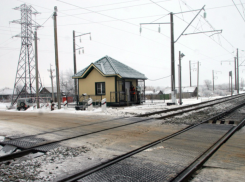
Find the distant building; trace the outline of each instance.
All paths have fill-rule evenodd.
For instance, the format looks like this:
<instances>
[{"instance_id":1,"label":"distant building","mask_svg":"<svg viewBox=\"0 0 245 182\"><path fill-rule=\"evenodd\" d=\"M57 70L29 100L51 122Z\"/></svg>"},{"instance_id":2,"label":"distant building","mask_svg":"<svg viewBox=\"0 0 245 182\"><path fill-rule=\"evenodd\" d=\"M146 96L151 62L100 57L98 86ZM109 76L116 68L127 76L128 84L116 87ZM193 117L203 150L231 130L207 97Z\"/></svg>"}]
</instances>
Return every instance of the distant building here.
<instances>
[{"instance_id":1,"label":"distant building","mask_svg":"<svg viewBox=\"0 0 245 182\"><path fill-rule=\"evenodd\" d=\"M196 97L197 95L197 87L182 87L182 94L185 98ZM165 94L171 94L171 89L172 88L168 87L164 89L163 92ZM177 87L176 86L177 94L179 93L179 88Z\"/></svg>"},{"instance_id":2,"label":"distant building","mask_svg":"<svg viewBox=\"0 0 245 182\"><path fill-rule=\"evenodd\" d=\"M52 98L52 87L43 87L41 91L39 93L39 97L47 97ZM54 94L54 100L56 103L57 99L57 88L55 87L53 88Z\"/></svg>"},{"instance_id":3,"label":"distant building","mask_svg":"<svg viewBox=\"0 0 245 182\"><path fill-rule=\"evenodd\" d=\"M163 93L164 92L160 90L158 91L159 90L155 91L154 90L152 91L145 91L145 95L162 95Z\"/></svg>"},{"instance_id":4,"label":"distant building","mask_svg":"<svg viewBox=\"0 0 245 182\"><path fill-rule=\"evenodd\" d=\"M10 101L11 99L11 97L13 93L13 89L11 89L6 87L2 89L0 89L0 100L3 101L7 101L5 100Z\"/></svg>"}]
</instances>

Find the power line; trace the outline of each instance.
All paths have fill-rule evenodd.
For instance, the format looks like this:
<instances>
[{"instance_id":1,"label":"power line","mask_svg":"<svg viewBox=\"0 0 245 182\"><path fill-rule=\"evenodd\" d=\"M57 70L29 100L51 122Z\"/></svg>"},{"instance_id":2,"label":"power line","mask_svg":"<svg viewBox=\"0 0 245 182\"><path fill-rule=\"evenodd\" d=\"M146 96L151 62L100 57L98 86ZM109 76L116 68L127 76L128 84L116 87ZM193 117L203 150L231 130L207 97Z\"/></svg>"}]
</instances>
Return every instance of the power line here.
<instances>
[{"instance_id":1,"label":"power line","mask_svg":"<svg viewBox=\"0 0 245 182\"><path fill-rule=\"evenodd\" d=\"M117 21L128 20L139 19L152 17L161 16L161 17L156 20L154 21L156 21L163 18L164 17L168 15L169 14L162 16L162 14L160 15L145 16L139 17L135 17L131 18L121 19L115 20L117 19L112 20L102 21L97 22L91 21L87 23L79 23L69 24L57 25L59 26L74 25L88 24L101 23L115 22ZM75 17L80 19L82 18L79 17ZM66 16L70 16L72 15L68 15ZM84 20L86 20L85 18Z\"/></svg>"},{"instance_id":2,"label":"power line","mask_svg":"<svg viewBox=\"0 0 245 182\"><path fill-rule=\"evenodd\" d=\"M87 10L98 14L99 14L103 16L104 16L115 19L120 20L118 19L107 15L101 14L103 13L98 13L94 11L90 10ZM59 0L57 1L62 2L63 2L63 3L68 4L72 6L79 7L79 6L64 2L63 1ZM123 22L131 25L137 26L139 25L135 25L135 24L124 21L121 22ZM193 51L194 51L194 50L185 45L184 45L180 43L178 43L188 48ZM168 38L170 37L166 35L161 33L161 35L163 35ZM169 12L169 11L164 8L163 7L159 5L159 6ZM152 30L148 28L148 30L154 31ZM80 7L82 9L86 9L81 7ZM77 17L75 18L79 18L81 17ZM149 39L149 40L154 41L150 39ZM204 55L207 57L209 56ZM119 30L123 31L120 29L119 29ZM153 0L152 2L154 3ZM112 28L114 28L113 26ZM155 30L154 32L156 32ZM145 38L147 39L149 38ZM155 40L154 42L156 42Z\"/></svg>"},{"instance_id":3,"label":"power line","mask_svg":"<svg viewBox=\"0 0 245 182\"><path fill-rule=\"evenodd\" d=\"M42 26L53 16L53 12L50 17L48 17L46 21L40 26Z\"/></svg>"},{"instance_id":4,"label":"power line","mask_svg":"<svg viewBox=\"0 0 245 182\"><path fill-rule=\"evenodd\" d=\"M242 0L240 0L241 6L242 4L243 11L244 17L245 15L244 6L243 5L241 1Z\"/></svg>"},{"instance_id":5,"label":"power line","mask_svg":"<svg viewBox=\"0 0 245 182\"><path fill-rule=\"evenodd\" d=\"M68 4L72 6L79 7L80 9L84 9L88 11L90 11L101 15L104 16L121 21L128 24L139 27L140 26L126 21L121 20L117 18L116 18L106 15L103 14L98 12L98 13L96 11L88 10L85 8L80 7L79 6L68 3L58 0L59 1L63 3ZM97 24L99 24L103 26L104 26L114 29L128 33L135 35L137 35L137 36L139 35L128 31L127 31L117 28L106 25L99 23ZM64 13L60 12L63 14L80 19L81 19L91 22L95 22L90 20L89 20L79 17L78 17ZM142 38L155 42L162 45L162 43L160 43L154 40L147 38L143 36L140 37L144 37ZM179 43L177 43L193 51L196 51L191 48L183 44ZM146 28L145 29L155 32L158 32L151 29L147 28ZM160 33L162 35L168 38L170 37L164 34ZM210 57L201 53L199 53L211 59ZM157 6L159 6L169 12L168 10L159 5ZM152 2L156 4L156 3L152 1ZM44 8L46 9L47 9L49 8ZM24 2L23 0L22 2ZM41 7L43 8L45 7Z\"/></svg>"},{"instance_id":6,"label":"power line","mask_svg":"<svg viewBox=\"0 0 245 182\"><path fill-rule=\"evenodd\" d=\"M160 78L154 80L148 79L147 80L151 81L155 81L159 80L170 77L171 75L168 76Z\"/></svg>"},{"instance_id":7,"label":"power line","mask_svg":"<svg viewBox=\"0 0 245 182\"><path fill-rule=\"evenodd\" d=\"M237 7L233 0L232 0L234 5L235 5L236 8L239 13L244 21L245 23L245 19L244 18Z\"/></svg>"},{"instance_id":8,"label":"power line","mask_svg":"<svg viewBox=\"0 0 245 182\"><path fill-rule=\"evenodd\" d=\"M108 25L105 25L101 23L97 23L99 24L103 26L104 26L114 29L118 30L131 34L139 36L138 34L123 30L118 28L112 27ZM140 26L129 22L124 21L117 18L111 17L100 13L96 13L98 14L109 17L113 19L115 19L119 21L121 21L128 24L139 27ZM89 20L79 17L78 17L64 13L61 12L59 12L68 16L74 17L76 18L85 20L91 22L95 22L90 20ZM156 41L143 36L140 37L144 37L142 38L149 40L153 42L155 42L162 45L163 44ZM34 5L34 4L27 3L21 0L17 0L23 2L27 4ZM145 28L147 29L154 32L158 32L153 30L151 30L153 29ZM78 7L80 7L72 4L70 4L70 5L73 6ZM167 36L161 33L163 35L168 38L170 37L168 36ZM63 3L68 4L70 3L63 2ZM41 7L41 6L36 5L39 7ZM47 9L49 8L44 8L46 9ZM84 9L83 7L82 9ZM89 9L88 11L90 11ZM43 8L45 7L42 7Z\"/></svg>"},{"instance_id":9,"label":"power line","mask_svg":"<svg viewBox=\"0 0 245 182\"><path fill-rule=\"evenodd\" d=\"M182 8L180 2L180 0L178 0L181 12L182 12ZM184 19L183 13L182 15L183 19Z\"/></svg>"},{"instance_id":10,"label":"power line","mask_svg":"<svg viewBox=\"0 0 245 182\"><path fill-rule=\"evenodd\" d=\"M200 17L214 30L215 30L213 26L202 16ZM228 6L223 6L211 8L205 8L206 10L211 9L221 8L233 6L235 5L230 5ZM232 48L234 48L234 46L221 34L219 35L221 35L223 39L225 39L226 42L231 45ZM188 10L192 10L194 9L187 4L188 3L183 2L183 0L181 0L187 7L188 8L190 9Z\"/></svg>"},{"instance_id":11,"label":"power line","mask_svg":"<svg viewBox=\"0 0 245 182\"><path fill-rule=\"evenodd\" d=\"M225 50L231 54L230 51L229 51L220 44L215 41L215 40L210 37L207 37L212 39L210 40L212 40ZM211 29L215 30L213 26L201 15L200 15L204 20L210 27ZM221 35L226 41L228 43L232 46L233 49L234 47L221 33ZM185 3L184 4L191 10L193 10L193 8L192 8ZM183 20L177 16L176 17L178 18L187 23L189 23ZM206 34L203 35L208 36ZM193 27L192 24L191 26Z\"/></svg>"},{"instance_id":12,"label":"power line","mask_svg":"<svg viewBox=\"0 0 245 182\"><path fill-rule=\"evenodd\" d=\"M163 9L168 12L171 12L169 11L155 2L151 0L150 1Z\"/></svg>"},{"instance_id":13,"label":"power line","mask_svg":"<svg viewBox=\"0 0 245 182\"><path fill-rule=\"evenodd\" d=\"M128 6L119 7L115 8L107 9L98 11L88 12L81 13L75 14L71 14L74 15L79 15L93 13L98 12L96 13L108 11L121 9L133 7L143 6L151 4L152 3L145 3L143 4L139 4ZM171 0L167 0L163 1L157 1L160 2L164 2L169 1ZM64 16L59 16L62 17L66 17ZM84 9L88 10L85 8L84 8ZM80 9L82 8L77 8ZM62 12L61 10L60 12Z\"/></svg>"},{"instance_id":14,"label":"power line","mask_svg":"<svg viewBox=\"0 0 245 182\"><path fill-rule=\"evenodd\" d=\"M103 13L98 13L94 11L90 10L87 10L98 14L99 14L103 16L104 16L115 19L122 21L121 20L107 15L101 14ZM72 6L79 7L79 6L64 2L63 1L59 0L57 1L62 2L63 2L63 3L68 4ZM123 22L131 25L137 26L139 25L135 25L135 24L124 21L121 22ZM180 44L188 48L193 51L194 51L194 50L183 44L179 43ZM160 34L165 36L165 37L169 38L170 37L164 34L160 33ZM168 10L159 5L159 6L169 12ZM148 28L148 30L154 31L152 30ZM156 41L149 39L150 40L156 42ZM86 9L81 7L80 7L82 9ZM156 4L156 3L152 1L152 2ZM77 17L75 18L79 18L81 17ZM111 27L115 29L117 28ZM207 57L210 57L208 56L204 55ZM123 31L120 29L119 29L119 30ZM103 25L102 23L101 25ZM156 32L155 30L154 32ZM133 32L132 34L134 34ZM147 37L146 39L148 39Z\"/></svg>"},{"instance_id":15,"label":"power line","mask_svg":"<svg viewBox=\"0 0 245 182\"><path fill-rule=\"evenodd\" d=\"M122 4L129 3L137 1L142 1L140 0L130 0L132 1L128 1L124 2L126 1L117 3L106 4L94 6L86 7L84 8L92 8L105 6L109 6L113 5ZM62 11L70 11L79 9L81 8L75 8L77 9L73 9L61 10Z\"/></svg>"},{"instance_id":16,"label":"power line","mask_svg":"<svg viewBox=\"0 0 245 182\"><path fill-rule=\"evenodd\" d=\"M163 7L151 0L149 0L160 7L165 10L169 12L170 12L170 11ZM222 46L212 39L210 40L212 40L220 46L225 50L230 53L229 51ZM176 15L175 14L176 17L188 24L189 24L189 23L182 19ZM190 25L190 26L196 28L192 25ZM208 36L205 34L204 34L204 35ZM209 36L208 38L210 38ZM183 45L183 44L182 43L182 45ZM187 46L186 45L186 47L187 47Z\"/></svg>"}]
</instances>

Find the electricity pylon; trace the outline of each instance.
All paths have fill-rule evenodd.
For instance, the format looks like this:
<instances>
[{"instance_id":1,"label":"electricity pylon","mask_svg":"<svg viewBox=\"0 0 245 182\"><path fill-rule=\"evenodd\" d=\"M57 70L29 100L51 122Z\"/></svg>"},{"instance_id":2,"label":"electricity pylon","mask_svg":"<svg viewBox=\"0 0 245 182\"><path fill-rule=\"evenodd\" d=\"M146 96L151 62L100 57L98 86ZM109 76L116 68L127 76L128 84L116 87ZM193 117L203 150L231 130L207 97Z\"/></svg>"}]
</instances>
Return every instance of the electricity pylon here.
<instances>
[{"instance_id":1,"label":"electricity pylon","mask_svg":"<svg viewBox=\"0 0 245 182\"><path fill-rule=\"evenodd\" d=\"M14 8L14 10L20 10L21 14L21 19L19 20L14 20L9 23L16 23L21 24L21 33L17 35L13 36L14 37L20 37L21 39L21 46L18 63L15 80L12 98L11 103L11 107L15 104L18 98L24 97L28 97L32 96L33 97L36 92L35 85L36 78L35 71L36 66L34 57L35 59L33 48L34 33L31 28L39 29L37 28L42 27L32 19L32 15L41 14L35 10L32 6L29 6L25 4L23 4L18 7ZM39 82L39 88L38 92L42 89L42 85L39 73L38 72Z\"/></svg>"}]
</instances>

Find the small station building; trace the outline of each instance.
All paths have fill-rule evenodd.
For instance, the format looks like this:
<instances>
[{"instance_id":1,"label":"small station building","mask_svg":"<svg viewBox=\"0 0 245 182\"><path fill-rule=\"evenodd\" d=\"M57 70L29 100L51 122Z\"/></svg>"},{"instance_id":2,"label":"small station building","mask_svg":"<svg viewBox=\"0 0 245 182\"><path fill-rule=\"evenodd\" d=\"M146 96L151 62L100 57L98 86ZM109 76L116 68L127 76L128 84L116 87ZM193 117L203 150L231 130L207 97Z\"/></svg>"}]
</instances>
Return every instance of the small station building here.
<instances>
[{"instance_id":1,"label":"small station building","mask_svg":"<svg viewBox=\"0 0 245 182\"><path fill-rule=\"evenodd\" d=\"M145 81L146 79L145 75L134 69L108 56L106 56L93 63L88 66L71 77L74 79L78 79L78 84L79 102L83 101L82 100L82 94L86 93L88 95L94 100L106 98L107 102L107 106L118 106L135 104L139 104L144 102L145 88ZM132 86L134 87L135 91L132 91Z\"/></svg>"}]
</instances>

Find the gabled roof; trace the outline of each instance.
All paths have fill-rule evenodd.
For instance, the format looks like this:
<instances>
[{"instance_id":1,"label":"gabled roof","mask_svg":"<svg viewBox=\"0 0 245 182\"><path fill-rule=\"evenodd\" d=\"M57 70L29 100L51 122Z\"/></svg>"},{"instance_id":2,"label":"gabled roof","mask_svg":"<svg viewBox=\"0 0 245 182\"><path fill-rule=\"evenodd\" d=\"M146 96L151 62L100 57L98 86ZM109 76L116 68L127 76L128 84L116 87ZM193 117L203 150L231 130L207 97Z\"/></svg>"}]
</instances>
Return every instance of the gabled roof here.
<instances>
[{"instance_id":1,"label":"gabled roof","mask_svg":"<svg viewBox=\"0 0 245 182\"><path fill-rule=\"evenodd\" d=\"M2 89L0 89L0 95L12 95L13 93L13 89L11 89L6 87Z\"/></svg>"},{"instance_id":2,"label":"gabled roof","mask_svg":"<svg viewBox=\"0 0 245 182\"><path fill-rule=\"evenodd\" d=\"M41 92L45 92L45 90L49 92L50 93L52 93L52 87L43 87L41 91L39 92L43 93ZM57 88L55 86L53 89L54 93L57 93Z\"/></svg>"},{"instance_id":3,"label":"gabled roof","mask_svg":"<svg viewBox=\"0 0 245 182\"><path fill-rule=\"evenodd\" d=\"M86 76L93 70L91 69L95 69L98 71L104 76L117 76L121 78L126 78L143 79L147 79L144 74L143 74L128 66L108 56L105 56L99 60L93 63L92 63L87 67L80 71L76 74L71 77L74 78L86 78Z\"/></svg>"},{"instance_id":4,"label":"gabled roof","mask_svg":"<svg viewBox=\"0 0 245 182\"><path fill-rule=\"evenodd\" d=\"M182 92L191 93L193 93L196 89L196 87L182 87ZM171 93L171 88L169 87L166 88L162 91L166 94ZM178 87L176 87L177 93L179 93L179 91Z\"/></svg>"}]
</instances>

